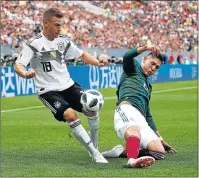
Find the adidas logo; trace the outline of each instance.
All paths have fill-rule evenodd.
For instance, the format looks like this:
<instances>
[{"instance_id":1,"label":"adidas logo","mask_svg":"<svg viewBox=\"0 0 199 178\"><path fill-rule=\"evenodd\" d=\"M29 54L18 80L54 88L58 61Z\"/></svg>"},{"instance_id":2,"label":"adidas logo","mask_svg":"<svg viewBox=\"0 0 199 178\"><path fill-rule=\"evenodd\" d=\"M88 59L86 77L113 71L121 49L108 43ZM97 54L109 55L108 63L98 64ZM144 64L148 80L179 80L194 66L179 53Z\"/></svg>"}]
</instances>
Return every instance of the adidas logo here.
<instances>
[{"instance_id":1,"label":"adidas logo","mask_svg":"<svg viewBox=\"0 0 199 178\"><path fill-rule=\"evenodd\" d=\"M44 47L40 50L42 51L46 51Z\"/></svg>"}]
</instances>

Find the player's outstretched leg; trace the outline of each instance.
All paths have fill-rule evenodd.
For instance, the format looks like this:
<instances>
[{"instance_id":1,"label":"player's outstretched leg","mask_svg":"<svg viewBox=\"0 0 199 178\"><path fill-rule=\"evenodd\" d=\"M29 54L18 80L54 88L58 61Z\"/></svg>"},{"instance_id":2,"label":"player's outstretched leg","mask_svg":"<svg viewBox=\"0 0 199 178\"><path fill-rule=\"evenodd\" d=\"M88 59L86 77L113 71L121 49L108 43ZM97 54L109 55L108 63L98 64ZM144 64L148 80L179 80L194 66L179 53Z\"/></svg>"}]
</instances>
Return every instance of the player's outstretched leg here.
<instances>
[{"instance_id":1,"label":"player's outstretched leg","mask_svg":"<svg viewBox=\"0 0 199 178\"><path fill-rule=\"evenodd\" d=\"M88 121L90 128L90 137L92 141L95 148L98 149L98 138L99 122L99 115L97 114L96 116L88 117Z\"/></svg>"},{"instance_id":2,"label":"player's outstretched leg","mask_svg":"<svg viewBox=\"0 0 199 178\"><path fill-rule=\"evenodd\" d=\"M102 155L94 146L88 134L81 124L80 120L78 119L74 121L69 123L70 126L75 136L83 146L87 148L87 149L91 154L94 162L99 163L108 163L108 162Z\"/></svg>"},{"instance_id":3,"label":"player's outstretched leg","mask_svg":"<svg viewBox=\"0 0 199 178\"><path fill-rule=\"evenodd\" d=\"M92 158L94 162L99 163L108 163L108 162L98 150L97 152L92 155Z\"/></svg>"},{"instance_id":4,"label":"player's outstretched leg","mask_svg":"<svg viewBox=\"0 0 199 178\"><path fill-rule=\"evenodd\" d=\"M114 120L114 127L116 131L118 136L123 139L126 140L126 150L128 161L127 160L127 165L124 167L140 168L144 167L148 167L155 163L155 159L154 158L149 156L145 157L138 158L141 143L141 139L143 135L140 128L142 124L147 124L144 117L141 115L139 111L129 104L124 101L120 103L120 104L115 111ZM124 150L122 151L121 149L122 153Z\"/></svg>"},{"instance_id":5,"label":"player's outstretched leg","mask_svg":"<svg viewBox=\"0 0 199 178\"><path fill-rule=\"evenodd\" d=\"M122 145L118 145L114 147L111 149L112 150L102 152L102 155L106 158L119 158L122 153L123 153L124 149Z\"/></svg>"},{"instance_id":6,"label":"player's outstretched leg","mask_svg":"<svg viewBox=\"0 0 199 178\"><path fill-rule=\"evenodd\" d=\"M123 146L121 145L117 145L110 150L102 152L102 155L106 158L127 158L127 153ZM165 154L160 152L151 151L147 149L143 149L139 151L139 153L138 157L148 156L152 157L156 160L164 160L165 158Z\"/></svg>"},{"instance_id":7,"label":"player's outstretched leg","mask_svg":"<svg viewBox=\"0 0 199 178\"><path fill-rule=\"evenodd\" d=\"M90 127L90 131L89 134L91 135L89 135L92 141L95 148L98 149L98 138L99 122L99 112L96 112L83 110L83 113L87 116L88 120L88 123Z\"/></svg>"},{"instance_id":8,"label":"player's outstretched leg","mask_svg":"<svg viewBox=\"0 0 199 178\"><path fill-rule=\"evenodd\" d=\"M139 168L152 166L150 165L154 164L155 160L152 156L143 156L136 159L132 158L131 158L128 160L127 165L126 167ZM114 147L112 147L114 148L109 151L102 152L102 155L106 158L127 158L127 154L122 145L118 145Z\"/></svg>"},{"instance_id":9,"label":"player's outstretched leg","mask_svg":"<svg viewBox=\"0 0 199 178\"><path fill-rule=\"evenodd\" d=\"M82 125L80 119L79 120L74 110L69 108L69 109L66 110L64 114L64 117L67 118L67 122L68 121L73 133L77 139L91 154L94 162L99 163L108 163L108 162L102 155L94 146L88 134Z\"/></svg>"},{"instance_id":10,"label":"player's outstretched leg","mask_svg":"<svg viewBox=\"0 0 199 178\"><path fill-rule=\"evenodd\" d=\"M140 145L140 140L139 138L134 136L131 136L126 139L126 150L128 158L127 167L134 168L141 168L148 167L155 163L155 159L153 157L147 156L142 157L138 158L139 151Z\"/></svg>"}]
</instances>

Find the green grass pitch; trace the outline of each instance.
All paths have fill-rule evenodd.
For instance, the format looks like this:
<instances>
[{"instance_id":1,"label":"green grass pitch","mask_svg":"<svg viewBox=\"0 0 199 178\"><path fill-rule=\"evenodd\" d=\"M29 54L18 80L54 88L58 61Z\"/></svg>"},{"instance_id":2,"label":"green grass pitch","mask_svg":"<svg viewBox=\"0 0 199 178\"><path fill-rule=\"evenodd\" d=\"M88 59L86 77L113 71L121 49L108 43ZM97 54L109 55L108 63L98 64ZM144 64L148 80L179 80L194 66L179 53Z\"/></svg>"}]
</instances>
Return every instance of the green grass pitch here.
<instances>
[{"instance_id":1,"label":"green grass pitch","mask_svg":"<svg viewBox=\"0 0 199 178\"><path fill-rule=\"evenodd\" d=\"M50 111L44 107L19 111L5 112L7 110L37 106L43 106L36 96L29 96L10 98L3 98L1 101L2 112L1 127L1 176L4 177L74 177L82 176L87 177L144 177L173 177L177 176L192 177L197 177L198 173L198 134L197 130L198 126L197 119L197 81L191 81L171 83L154 84L151 102L151 111L154 117L157 126L163 138L176 148L178 154L167 154L165 161L157 161L152 167L141 169L129 169L122 167L127 163L127 159L109 159L109 164L105 165L99 165L92 162L86 150L79 143L72 134L71 130L67 124L56 121ZM116 102L116 98L105 100L104 108L101 113L99 136L99 147L100 151L108 149L118 144L124 144L124 141L118 138L114 130L113 123L113 116ZM115 89L100 90L105 97L115 96ZM85 128L89 130L87 119L80 113L80 117Z\"/></svg>"}]
</instances>

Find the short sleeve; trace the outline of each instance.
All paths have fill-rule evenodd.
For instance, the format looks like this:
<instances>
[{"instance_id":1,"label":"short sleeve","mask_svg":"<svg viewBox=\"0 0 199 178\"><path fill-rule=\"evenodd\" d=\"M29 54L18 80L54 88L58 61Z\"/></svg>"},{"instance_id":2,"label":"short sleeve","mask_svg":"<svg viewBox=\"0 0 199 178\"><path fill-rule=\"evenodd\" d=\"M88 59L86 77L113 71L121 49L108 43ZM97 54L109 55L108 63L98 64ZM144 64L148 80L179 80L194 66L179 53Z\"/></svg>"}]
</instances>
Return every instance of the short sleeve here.
<instances>
[{"instance_id":1,"label":"short sleeve","mask_svg":"<svg viewBox=\"0 0 199 178\"><path fill-rule=\"evenodd\" d=\"M83 50L79 49L71 40L70 44L71 42L71 45L68 50L66 54L65 59L72 59L82 56L83 52Z\"/></svg>"},{"instance_id":2,"label":"short sleeve","mask_svg":"<svg viewBox=\"0 0 199 178\"><path fill-rule=\"evenodd\" d=\"M27 66L30 62L34 55L34 52L26 45L20 54L16 61L16 63L19 63L25 65L23 66Z\"/></svg>"}]
</instances>

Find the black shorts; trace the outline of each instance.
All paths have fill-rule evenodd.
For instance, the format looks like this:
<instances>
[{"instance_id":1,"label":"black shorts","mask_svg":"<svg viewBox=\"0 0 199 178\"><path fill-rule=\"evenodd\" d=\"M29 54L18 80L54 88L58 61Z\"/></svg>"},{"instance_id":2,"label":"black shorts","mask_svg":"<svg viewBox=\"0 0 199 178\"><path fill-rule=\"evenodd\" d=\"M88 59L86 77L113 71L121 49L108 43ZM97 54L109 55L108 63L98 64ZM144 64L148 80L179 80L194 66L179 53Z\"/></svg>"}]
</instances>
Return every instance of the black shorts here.
<instances>
[{"instance_id":1,"label":"black shorts","mask_svg":"<svg viewBox=\"0 0 199 178\"><path fill-rule=\"evenodd\" d=\"M79 112L82 112L82 105L80 102L81 97L82 93L84 90L79 84L76 83L67 89L62 91L52 91L42 94L38 96L42 103L48 108L49 108L54 115L55 118L59 121L66 121L63 116L64 113L66 109L71 108Z\"/></svg>"}]
</instances>

